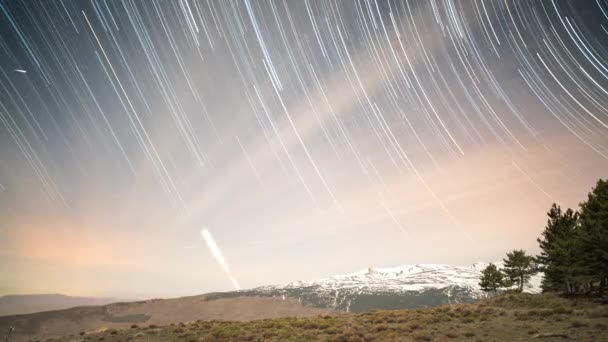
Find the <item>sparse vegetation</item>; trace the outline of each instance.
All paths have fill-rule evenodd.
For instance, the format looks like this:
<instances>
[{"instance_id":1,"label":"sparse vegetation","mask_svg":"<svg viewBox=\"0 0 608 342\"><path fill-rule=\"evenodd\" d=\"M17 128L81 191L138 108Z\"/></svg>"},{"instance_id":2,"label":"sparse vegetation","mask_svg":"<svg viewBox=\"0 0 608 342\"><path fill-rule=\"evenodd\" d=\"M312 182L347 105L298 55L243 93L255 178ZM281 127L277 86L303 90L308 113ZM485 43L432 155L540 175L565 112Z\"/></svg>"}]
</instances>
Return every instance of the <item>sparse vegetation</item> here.
<instances>
[{"instance_id":1,"label":"sparse vegetation","mask_svg":"<svg viewBox=\"0 0 608 342\"><path fill-rule=\"evenodd\" d=\"M199 321L161 326L137 327L120 330L113 329L84 335L85 341L230 341L440 341L486 341L491 340L504 341L534 339L552 340L565 338L579 340L608 341L607 327L608 305L600 298L584 297L570 298L551 293L533 295L522 293L504 293L473 304L462 304L422 309L366 312L362 313L338 313L310 318L290 317L239 322L229 321ZM73 337L51 339L56 342L72 341Z\"/></svg>"}]
</instances>

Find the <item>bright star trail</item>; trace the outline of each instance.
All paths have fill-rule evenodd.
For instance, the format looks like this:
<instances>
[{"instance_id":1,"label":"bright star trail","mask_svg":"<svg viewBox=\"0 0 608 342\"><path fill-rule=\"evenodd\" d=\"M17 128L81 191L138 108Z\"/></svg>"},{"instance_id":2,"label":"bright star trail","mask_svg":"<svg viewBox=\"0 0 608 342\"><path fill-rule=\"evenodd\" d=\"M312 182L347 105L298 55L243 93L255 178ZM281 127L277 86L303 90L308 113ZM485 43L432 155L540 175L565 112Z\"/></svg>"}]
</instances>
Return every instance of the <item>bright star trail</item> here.
<instances>
[{"instance_id":1,"label":"bright star trail","mask_svg":"<svg viewBox=\"0 0 608 342\"><path fill-rule=\"evenodd\" d=\"M466 263L495 260L514 247L536 251L535 239L544 228L545 214L553 201L574 208L599 177L608 177L608 2L551 0L287 1L126 0L122 1L0 1L0 275L0 294L40 292L128 296L174 296L314 278L368 267L414 263Z\"/></svg>"}]
</instances>

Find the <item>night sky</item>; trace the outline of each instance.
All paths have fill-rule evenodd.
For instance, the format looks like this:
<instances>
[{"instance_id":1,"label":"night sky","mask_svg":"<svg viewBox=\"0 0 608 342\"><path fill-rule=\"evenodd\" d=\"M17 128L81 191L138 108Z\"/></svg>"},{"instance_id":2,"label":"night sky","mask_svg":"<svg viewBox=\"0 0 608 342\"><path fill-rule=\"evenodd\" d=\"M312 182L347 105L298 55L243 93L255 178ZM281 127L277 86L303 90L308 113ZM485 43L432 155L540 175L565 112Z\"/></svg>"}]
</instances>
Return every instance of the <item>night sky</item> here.
<instances>
[{"instance_id":1,"label":"night sky","mask_svg":"<svg viewBox=\"0 0 608 342\"><path fill-rule=\"evenodd\" d=\"M575 208L599 177L608 177L608 2L604 0L548 1L509 0L327 1L300 0L250 1L159 0L23 1L0 0L0 293L57 293L135 298L154 296L175 296L318 278L373 266L425 263L465 264L499 260L508 249L521 248L537 253L536 239L543 229L551 202Z\"/></svg>"}]
</instances>

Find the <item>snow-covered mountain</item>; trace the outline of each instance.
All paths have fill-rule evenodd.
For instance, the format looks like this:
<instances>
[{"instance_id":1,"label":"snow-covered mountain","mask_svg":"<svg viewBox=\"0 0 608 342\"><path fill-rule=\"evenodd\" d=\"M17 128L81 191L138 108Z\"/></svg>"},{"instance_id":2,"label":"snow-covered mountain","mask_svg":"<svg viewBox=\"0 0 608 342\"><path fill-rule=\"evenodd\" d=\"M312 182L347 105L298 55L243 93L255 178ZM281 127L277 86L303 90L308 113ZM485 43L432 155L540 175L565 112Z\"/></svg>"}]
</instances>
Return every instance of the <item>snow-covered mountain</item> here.
<instances>
[{"instance_id":1,"label":"snow-covered mountain","mask_svg":"<svg viewBox=\"0 0 608 342\"><path fill-rule=\"evenodd\" d=\"M327 278L311 281L300 281L278 286L265 286L233 293L235 295L249 295L297 298L306 304L318 307L330 308L343 311L365 311L371 309L392 309L426 307L459 303L473 302L486 296L478 284L481 273L488 263L476 263L468 266L464 266L429 264L407 265L387 268L370 268L356 272L338 275ZM524 291L533 293L540 292L540 281L542 276L539 274L532 277ZM497 266L502 268L502 262L497 262Z\"/></svg>"}]
</instances>

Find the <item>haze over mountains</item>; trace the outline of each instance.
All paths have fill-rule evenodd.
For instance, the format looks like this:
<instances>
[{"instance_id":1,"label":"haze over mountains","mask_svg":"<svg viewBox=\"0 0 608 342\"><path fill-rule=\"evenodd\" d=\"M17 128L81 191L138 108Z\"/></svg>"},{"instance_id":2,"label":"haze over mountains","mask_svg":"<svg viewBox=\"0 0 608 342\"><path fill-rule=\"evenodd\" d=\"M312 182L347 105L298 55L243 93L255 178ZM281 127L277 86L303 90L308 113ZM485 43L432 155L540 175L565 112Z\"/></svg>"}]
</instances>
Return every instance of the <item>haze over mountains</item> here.
<instances>
[{"instance_id":1,"label":"haze over mountains","mask_svg":"<svg viewBox=\"0 0 608 342\"><path fill-rule=\"evenodd\" d=\"M0 296L0 316L23 314L45 311L64 309L79 306L84 306L103 305L119 301L119 299L113 298L80 297L72 296L68 296L60 294L31 294L29 295L10 295Z\"/></svg>"},{"instance_id":2,"label":"haze over mountains","mask_svg":"<svg viewBox=\"0 0 608 342\"><path fill-rule=\"evenodd\" d=\"M478 287L480 272L487 264L477 263L467 266L422 264L418 265L406 265L388 268L372 268L313 281L301 281L279 286L274 285L239 291L216 293L170 299L159 299L92 306L108 299L92 299L54 295L26 296L6 296L1 300L17 302L21 301L22 305L13 304L13 308L27 309L27 303L34 303L39 299L44 303L66 304L71 302L80 307L22 315L16 315L0 317L0 331L6 331L11 324L16 327L15 335L18 340L39 339L107 328L128 328L132 325L165 324L198 320L249 320L288 316L312 316L331 311L351 311L358 312L373 309L396 309L430 307L440 305L473 302L486 296ZM533 293L539 292L540 275L536 275L524 291Z\"/></svg>"}]
</instances>

